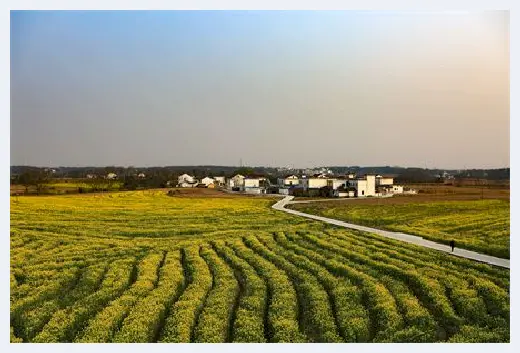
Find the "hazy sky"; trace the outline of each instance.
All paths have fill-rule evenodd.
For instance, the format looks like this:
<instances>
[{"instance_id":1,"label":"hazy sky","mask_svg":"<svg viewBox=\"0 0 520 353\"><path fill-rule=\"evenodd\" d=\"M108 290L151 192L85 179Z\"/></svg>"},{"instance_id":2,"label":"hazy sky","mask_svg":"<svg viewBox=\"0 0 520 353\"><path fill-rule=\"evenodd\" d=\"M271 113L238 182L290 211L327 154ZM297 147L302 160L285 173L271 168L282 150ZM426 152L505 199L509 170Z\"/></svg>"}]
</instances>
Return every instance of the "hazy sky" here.
<instances>
[{"instance_id":1,"label":"hazy sky","mask_svg":"<svg viewBox=\"0 0 520 353\"><path fill-rule=\"evenodd\" d=\"M238 165L241 158L246 165L284 166L351 165L391 165L448 168L509 167L509 16L507 12L464 13L340 12L269 11L253 12L210 11L114 12L19 12L11 12L11 165L25 164L46 166L125 165L144 166L209 164L218 165Z\"/></svg>"}]
</instances>

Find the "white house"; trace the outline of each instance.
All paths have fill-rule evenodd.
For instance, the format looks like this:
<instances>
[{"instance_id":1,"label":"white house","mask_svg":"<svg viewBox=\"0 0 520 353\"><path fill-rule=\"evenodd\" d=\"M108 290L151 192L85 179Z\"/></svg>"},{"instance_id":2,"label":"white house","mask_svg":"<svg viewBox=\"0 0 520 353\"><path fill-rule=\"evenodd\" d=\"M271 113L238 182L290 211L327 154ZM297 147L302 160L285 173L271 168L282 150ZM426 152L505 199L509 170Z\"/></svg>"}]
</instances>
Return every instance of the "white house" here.
<instances>
[{"instance_id":1,"label":"white house","mask_svg":"<svg viewBox=\"0 0 520 353\"><path fill-rule=\"evenodd\" d=\"M243 188L244 186L244 181L245 177L239 174L236 175L231 178L227 181L228 184L228 188Z\"/></svg>"},{"instance_id":2,"label":"white house","mask_svg":"<svg viewBox=\"0 0 520 353\"><path fill-rule=\"evenodd\" d=\"M197 184L197 180L193 177L187 174L184 174L178 177L178 186L181 187L196 187L198 183Z\"/></svg>"},{"instance_id":3,"label":"white house","mask_svg":"<svg viewBox=\"0 0 520 353\"><path fill-rule=\"evenodd\" d=\"M178 182L179 184L184 183L191 183L195 182L195 178L194 177L187 174L182 174L182 175L178 177Z\"/></svg>"},{"instance_id":4,"label":"white house","mask_svg":"<svg viewBox=\"0 0 520 353\"><path fill-rule=\"evenodd\" d=\"M278 185L281 186L288 186L299 185L300 183L298 176L294 175L289 175L282 178L278 178Z\"/></svg>"},{"instance_id":5,"label":"white house","mask_svg":"<svg viewBox=\"0 0 520 353\"><path fill-rule=\"evenodd\" d=\"M244 182L243 189L246 193L259 194L265 194L266 192L266 187L268 186L268 182L266 178L261 176L249 176L244 178Z\"/></svg>"},{"instance_id":6,"label":"white house","mask_svg":"<svg viewBox=\"0 0 520 353\"><path fill-rule=\"evenodd\" d=\"M108 179L116 179L117 177L118 176L114 173L108 173L106 177Z\"/></svg>"},{"instance_id":7,"label":"white house","mask_svg":"<svg viewBox=\"0 0 520 353\"><path fill-rule=\"evenodd\" d=\"M225 176L216 176L215 178L214 176L215 183L219 185L220 186L224 186L226 182L226 180Z\"/></svg>"},{"instance_id":8,"label":"white house","mask_svg":"<svg viewBox=\"0 0 520 353\"><path fill-rule=\"evenodd\" d=\"M255 176L252 176L244 178L244 188L264 187L265 187L267 183L267 179L265 177Z\"/></svg>"},{"instance_id":9,"label":"white house","mask_svg":"<svg viewBox=\"0 0 520 353\"><path fill-rule=\"evenodd\" d=\"M203 184L206 186L211 185L209 184L213 184L215 183L215 179L208 177L206 177L202 179L201 182Z\"/></svg>"},{"instance_id":10,"label":"white house","mask_svg":"<svg viewBox=\"0 0 520 353\"><path fill-rule=\"evenodd\" d=\"M324 174L316 174L312 176L307 178L302 178L301 180L301 184L304 190L313 189L318 189L327 186L328 177Z\"/></svg>"},{"instance_id":11,"label":"white house","mask_svg":"<svg viewBox=\"0 0 520 353\"><path fill-rule=\"evenodd\" d=\"M376 185L393 185L393 177L378 175L376 175Z\"/></svg>"},{"instance_id":12,"label":"white house","mask_svg":"<svg viewBox=\"0 0 520 353\"><path fill-rule=\"evenodd\" d=\"M136 176L141 179L142 179L146 177L147 176L143 173L140 173Z\"/></svg>"},{"instance_id":13,"label":"white house","mask_svg":"<svg viewBox=\"0 0 520 353\"><path fill-rule=\"evenodd\" d=\"M356 189L357 193L357 197L376 196L376 176L372 174L368 174L363 177L351 180L348 180L348 186Z\"/></svg>"}]
</instances>

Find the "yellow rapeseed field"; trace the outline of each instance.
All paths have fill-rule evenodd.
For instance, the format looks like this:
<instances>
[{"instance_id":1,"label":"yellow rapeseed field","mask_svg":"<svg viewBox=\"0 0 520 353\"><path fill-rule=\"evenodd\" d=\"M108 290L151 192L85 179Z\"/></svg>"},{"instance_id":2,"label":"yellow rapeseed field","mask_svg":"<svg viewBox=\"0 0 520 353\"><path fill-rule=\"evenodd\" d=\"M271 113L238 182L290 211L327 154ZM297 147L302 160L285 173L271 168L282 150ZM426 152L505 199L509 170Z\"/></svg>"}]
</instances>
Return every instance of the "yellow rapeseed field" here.
<instances>
[{"instance_id":1,"label":"yellow rapeseed field","mask_svg":"<svg viewBox=\"0 0 520 353\"><path fill-rule=\"evenodd\" d=\"M509 342L509 271L364 233L344 230L272 210L273 199L257 197L170 197L163 191L118 192L120 193L11 198L11 342L445 342Z\"/></svg>"},{"instance_id":2,"label":"yellow rapeseed field","mask_svg":"<svg viewBox=\"0 0 520 353\"><path fill-rule=\"evenodd\" d=\"M384 229L418 235L427 239L448 244L451 240L455 240L456 246L499 257L510 258L510 200L488 199L486 200L471 200L415 202L392 204L359 204L354 201L345 203L331 202L323 202L308 204L295 204L290 207L307 213L316 214L349 222Z\"/></svg>"}]
</instances>

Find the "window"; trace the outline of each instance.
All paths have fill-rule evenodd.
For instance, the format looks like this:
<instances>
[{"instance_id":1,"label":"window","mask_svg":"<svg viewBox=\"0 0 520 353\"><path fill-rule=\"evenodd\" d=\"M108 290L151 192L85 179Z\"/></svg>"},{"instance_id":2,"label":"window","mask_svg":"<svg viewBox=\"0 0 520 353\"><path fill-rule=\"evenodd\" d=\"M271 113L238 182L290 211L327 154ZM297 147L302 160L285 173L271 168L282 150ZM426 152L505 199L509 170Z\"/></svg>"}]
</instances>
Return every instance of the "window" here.
<instances>
[{"instance_id":1,"label":"window","mask_svg":"<svg viewBox=\"0 0 520 353\"><path fill-rule=\"evenodd\" d=\"M362 192L362 195L366 194L365 193L364 189Z\"/></svg>"}]
</instances>

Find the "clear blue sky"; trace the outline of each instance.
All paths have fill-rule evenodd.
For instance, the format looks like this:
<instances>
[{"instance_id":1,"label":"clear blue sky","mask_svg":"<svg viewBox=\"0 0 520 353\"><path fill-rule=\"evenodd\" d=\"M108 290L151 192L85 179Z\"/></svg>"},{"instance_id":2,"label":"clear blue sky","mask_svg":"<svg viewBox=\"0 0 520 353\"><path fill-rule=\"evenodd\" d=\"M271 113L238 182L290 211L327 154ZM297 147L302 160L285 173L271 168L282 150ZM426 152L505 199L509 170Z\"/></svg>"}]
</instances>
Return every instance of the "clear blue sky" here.
<instances>
[{"instance_id":1,"label":"clear blue sky","mask_svg":"<svg viewBox=\"0 0 520 353\"><path fill-rule=\"evenodd\" d=\"M77 11L12 11L11 16L11 163L47 166L112 165L238 165L240 158L248 165L288 166L341 165L393 165L448 168L509 166L509 17L507 12L467 13L446 13L257 11Z\"/></svg>"}]
</instances>

